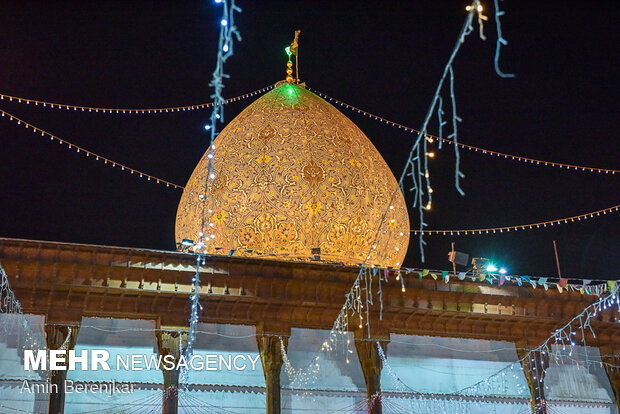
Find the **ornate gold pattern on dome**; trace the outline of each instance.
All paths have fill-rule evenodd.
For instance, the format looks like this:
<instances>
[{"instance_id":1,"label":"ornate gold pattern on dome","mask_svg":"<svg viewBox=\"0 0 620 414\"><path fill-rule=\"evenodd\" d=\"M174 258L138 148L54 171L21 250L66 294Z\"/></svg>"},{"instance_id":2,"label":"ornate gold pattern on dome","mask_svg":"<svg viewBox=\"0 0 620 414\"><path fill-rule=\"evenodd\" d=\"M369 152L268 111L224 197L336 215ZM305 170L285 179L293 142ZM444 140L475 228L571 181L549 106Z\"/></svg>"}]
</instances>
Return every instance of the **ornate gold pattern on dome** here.
<instances>
[{"instance_id":1,"label":"ornate gold pattern on dome","mask_svg":"<svg viewBox=\"0 0 620 414\"><path fill-rule=\"evenodd\" d=\"M204 191L207 169L207 152L201 159L186 185L177 211L176 230L177 242L187 239L204 242L203 254L227 254L232 250L238 255L297 260L308 260L315 255L312 250L320 247L320 258L354 265L362 263L371 250L367 265L400 266L407 250L409 237L409 221L402 193L398 191L390 204L397 183L387 164L367 137L345 116L324 100L300 86L285 83L255 101L224 128L215 141L214 162L215 179L210 180L208 193ZM380 233L378 229L383 217L384 224Z\"/></svg>"}]
</instances>

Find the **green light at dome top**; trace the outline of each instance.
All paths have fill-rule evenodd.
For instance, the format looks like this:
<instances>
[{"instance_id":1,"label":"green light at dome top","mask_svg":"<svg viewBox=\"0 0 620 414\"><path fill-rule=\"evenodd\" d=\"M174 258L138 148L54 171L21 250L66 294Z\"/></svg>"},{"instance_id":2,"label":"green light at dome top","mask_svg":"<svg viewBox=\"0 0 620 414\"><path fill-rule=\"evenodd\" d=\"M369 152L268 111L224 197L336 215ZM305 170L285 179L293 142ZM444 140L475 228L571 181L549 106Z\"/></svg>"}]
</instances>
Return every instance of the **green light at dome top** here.
<instances>
[{"instance_id":1,"label":"green light at dome top","mask_svg":"<svg viewBox=\"0 0 620 414\"><path fill-rule=\"evenodd\" d=\"M290 47L291 46L287 46L285 49L285 51L289 57L293 54L292 53Z\"/></svg>"}]
</instances>

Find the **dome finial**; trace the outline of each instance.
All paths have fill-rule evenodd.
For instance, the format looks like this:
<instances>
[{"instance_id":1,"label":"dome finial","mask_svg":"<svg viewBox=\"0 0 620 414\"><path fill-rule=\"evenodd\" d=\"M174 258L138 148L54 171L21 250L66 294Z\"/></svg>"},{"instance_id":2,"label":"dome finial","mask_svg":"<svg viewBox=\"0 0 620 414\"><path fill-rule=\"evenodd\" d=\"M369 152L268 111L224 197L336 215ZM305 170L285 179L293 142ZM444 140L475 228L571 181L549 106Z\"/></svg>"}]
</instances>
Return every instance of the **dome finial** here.
<instances>
[{"instance_id":1,"label":"dome finial","mask_svg":"<svg viewBox=\"0 0 620 414\"><path fill-rule=\"evenodd\" d=\"M286 47L285 50L288 56L287 68L286 72L287 74L286 81L289 83L299 83L298 62L298 38L301 30L296 30L294 38L290 46ZM292 55L295 55L296 62L296 79L292 77L293 71L292 67L293 65L291 58Z\"/></svg>"}]
</instances>

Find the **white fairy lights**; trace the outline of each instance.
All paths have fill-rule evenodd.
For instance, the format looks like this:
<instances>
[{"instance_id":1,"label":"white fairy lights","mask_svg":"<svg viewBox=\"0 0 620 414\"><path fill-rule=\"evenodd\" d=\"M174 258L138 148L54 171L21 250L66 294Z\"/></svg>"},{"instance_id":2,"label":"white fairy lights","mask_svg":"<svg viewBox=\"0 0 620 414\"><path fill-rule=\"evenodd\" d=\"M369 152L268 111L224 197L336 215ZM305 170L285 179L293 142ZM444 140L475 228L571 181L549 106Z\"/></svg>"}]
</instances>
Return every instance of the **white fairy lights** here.
<instances>
[{"instance_id":1,"label":"white fairy lights","mask_svg":"<svg viewBox=\"0 0 620 414\"><path fill-rule=\"evenodd\" d=\"M215 148L214 141L217 134L217 122L223 122L224 105L226 101L222 96L223 88L223 78L227 77L223 70L224 63L233 53L234 38L241 40L240 35L234 23L234 13L242 10L235 5L235 0L222 0L215 2L222 5L222 14L216 65L210 85L214 88L214 92L211 96L213 100L213 108L210 119L210 128L204 128L210 132L209 156L207 176L204 187L205 191L201 199L205 204L203 209L202 224L198 242L194 246L194 250L199 252L206 241L215 239L215 234L210 234L208 238L204 232L206 220L207 201L208 190L211 186L209 181L215 179L215 172L213 168L213 152ZM192 292L189 297L192 305L187 347L184 354L187 360L191 359L198 320L198 307L202 308L199 302L200 280L199 269L201 261L205 258L199 254L197 258L196 273L192 281ZM187 372L182 372L179 382L183 388L187 388Z\"/></svg>"}]
</instances>

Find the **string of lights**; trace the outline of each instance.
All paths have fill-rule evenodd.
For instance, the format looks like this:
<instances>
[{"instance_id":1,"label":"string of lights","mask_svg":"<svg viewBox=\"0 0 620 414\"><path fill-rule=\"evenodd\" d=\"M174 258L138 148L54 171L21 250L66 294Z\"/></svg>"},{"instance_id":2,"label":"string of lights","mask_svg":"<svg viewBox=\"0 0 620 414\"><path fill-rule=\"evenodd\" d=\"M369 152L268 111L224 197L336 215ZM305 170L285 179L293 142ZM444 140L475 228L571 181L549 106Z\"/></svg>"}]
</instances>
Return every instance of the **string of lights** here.
<instances>
[{"instance_id":1,"label":"string of lights","mask_svg":"<svg viewBox=\"0 0 620 414\"><path fill-rule=\"evenodd\" d=\"M10 286L6 273L0 263L0 313L14 313L21 314L22 310L21 305L19 301L16 297Z\"/></svg>"},{"instance_id":2,"label":"string of lights","mask_svg":"<svg viewBox=\"0 0 620 414\"><path fill-rule=\"evenodd\" d=\"M482 7L478 0L473 0L452 52L445 67L422 127L412 147L404 169L388 204L391 205L394 197L403 188L405 176L411 176L414 187L410 190L415 192L414 201L414 207L418 207L420 218L420 231L427 225L424 221L424 211L431 208L432 191L430 187L428 159L433 157L434 153L428 151L428 141L425 137L426 128L436 105L439 100L444 80L452 70L452 64L454 59L465 39L473 29L472 24L474 13L482 13ZM321 350L331 351L335 348L338 338L350 330L349 316L359 315L359 328L362 329L365 323L370 338L370 328L369 307L373 304L372 277L378 275L380 284L383 272L379 272L375 269L370 270L366 265L366 258L350 290L345 296L344 304L336 318L326 341L324 341ZM389 211L388 209L382 216L374 238L375 244L380 236ZM422 261L424 261L423 244L424 246L423 234L420 234L419 242ZM455 124L459 119L457 115L453 100L453 116ZM457 178L461 176L457 164L456 174ZM424 191L422 176L425 180L426 192ZM369 259L373 246L371 246L368 255ZM452 135L456 140L456 129ZM423 199L426 194L427 200L423 204ZM483 24L480 18L478 23ZM387 269L385 269L386 275L387 282ZM451 95L453 99L453 88ZM380 301L382 298L379 292Z\"/></svg>"},{"instance_id":3,"label":"string of lights","mask_svg":"<svg viewBox=\"0 0 620 414\"><path fill-rule=\"evenodd\" d=\"M21 304L15 295L9 283L7 274L0 263L0 314L8 314L19 315L22 319L17 325L5 322L0 326L1 337L17 337L20 350L29 349L45 349L45 339L36 338L28 320L23 313ZM22 331L16 335L11 330L19 325ZM49 376L49 372L44 372L43 377Z\"/></svg>"},{"instance_id":4,"label":"string of lights","mask_svg":"<svg viewBox=\"0 0 620 414\"><path fill-rule=\"evenodd\" d=\"M96 112L120 114L140 114L163 113L168 113L186 111L190 111L214 107L214 102L202 103L198 104L172 107L150 108L112 108L83 106L57 103L14 96L0 93L0 100L7 100L11 102L15 102L29 104L46 108L59 109L87 112ZM275 87L275 83L270 85L245 94L223 100L224 104L235 102L269 91Z\"/></svg>"},{"instance_id":5,"label":"string of lights","mask_svg":"<svg viewBox=\"0 0 620 414\"><path fill-rule=\"evenodd\" d=\"M411 176L414 187L410 190L415 192L414 201L414 207L418 207L420 218L420 231L427 225L424 221L424 211L430 209L432 192L429 179L428 159L433 157L434 153L428 151L428 141L425 137L425 132L435 107L439 99L444 80L452 70L452 64L454 59L465 39L473 31L472 22L475 13L481 13L482 9L478 0L474 0L471 5L454 47L443 72L422 127L411 149L406 164L398 181L398 185L392 193L389 204L390 206L394 198L403 187L405 176ZM345 300L328 336L321 349L331 351L335 348L338 338L350 330L349 317L359 316L359 328L362 329L365 323L370 338L370 328L369 307L373 304L372 283L372 277L378 275L380 282L384 272L378 272L379 269L369 269L366 265L366 260L361 264L361 268L350 290L345 296ZM374 244L379 238L389 211L388 209L381 218L368 254L369 259ZM423 244L424 246L423 234L420 234L419 241L421 256L424 262ZM458 118L454 106L453 117ZM460 172L457 167L456 173L458 178ZM423 199L426 194L427 200L423 204ZM384 270L387 282L387 269ZM426 187L426 193L424 189L424 183Z\"/></svg>"},{"instance_id":6,"label":"string of lights","mask_svg":"<svg viewBox=\"0 0 620 414\"><path fill-rule=\"evenodd\" d=\"M189 298L191 303L191 306L187 344L186 348L183 354L186 360L191 360L194 348L194 343L196 339L197 329L199 321L199 309L202 310L203 308L199 301L200 297L200 265L205 263L205 257L199 254L196 257L196 268L195 273L192 279L192 286ZM179 374L179 383L183 390L187 390L188 378L188 371L186 367L183 367ZM182 349L182 335L179 335L179 349Z\"/></svg>"},{"instance_id":7,"label":"string of lights","mask_svg":"<svg viewBox=\"0 0 620 414\"><path fill-rule=\"evenodd\" d=\"M481 386L488 384L490 380L501 375L509 368L513 369L517 363L522 370L524 365L528 366L533 372L533 377L538 394L541 395L541 387L543 383L544 373L550 363L544 360L553 358L556 363L564 363L563 353L568 346L570 358L579 342L585 348L585 365L589 366L593 362L588 359L586 340L586 329L589 329L593 336L596 337L591 325L591 320L600 312L616 306L620 312L620 301L618 297L618 285L606 296L601 298L588 306L580 313L573 318L562 327L556 330L539 346L530 350L518 361L506 367L489 377L477 383L460 390L457 394L470 394ZM537 407L544 403L537 395L534 402ZM612 364L595 361L596 364L605 365L615 368L619 367ZM578 327L573 326L578 323Z\"/></svg>"},{"instance_id":8,"label":"string of lights","mask_svg":"<svg viewBox=\"0 0 620 414\"><path fill-rule=\"evenodd\" d=\"M534 223L512 226L507 226L491 228L465 229L459 229L439 230L435 229L429 230L422 230L423 234L434 235L458 235L500 233L513 231L537 229L561 224L589 219L598 216L618 211L620 209L620 205L616 205L608 208L592 212L582 214L570 217ZM410 233L415 234L420 233L420 230L411 230Z\"/></svg>"},{"instance_id":9,"label":"string of lights","mask_svg":"<svg viewBox=\"0 0 620 414\"><path fill-rule=\"evenodd\" d=\"M472 399L483 402L486 395L493 395L496 390L505 388L506 379L508 375L513 375L518 379L523 377L524 366L531 370L535 381L535 387L538 391L535 401L536 406L544 405L545 401L539 398L545 372L550 363L544 361L553 359L556 364L574 363L578 366L583 363L587 368L593 364L615 369L620 366L601 361L596 357L591 360L588 358L585 329L591 330L593 336L596 336L590 325L591 320L600 312L616 306L620 309L620 302L618 298L618 285L610 293L591 304L562 327L555 330L540 346L528 350L523 357L516 361L507 365L495 373L471 385L452 393L429 395L433 400L448 397L453 401L459 401ZM376 346L383 365L400 392L404 389L409 393L416 395L421 394L407 385L394 371L390 365L378 341ZM584 348L585 362L571 357L579 342ZM528 388L525 384L517 387L516 391L521 395L528 393Z\"/></svg>"},{"instance_id":10,"label":"string of lights","mask_svg":"<svg viewBox=\"0 0 620 414\"><path fill-rule=\"evenodd\" d=\"M102 161L104 165L107 165L112 168L120 167L120 170L128 173L137 175L141 178L145 178L158 184L165 185L169 187L181 189L185 187L146 173L110 159L86 149L73 143L63 139L23 120L1 109L0 110L1 116L13 121L27 129L31 129L35 133L39 133L43 136L49 137L52 142L57 142L61 145L66 145L68 149L72 149L86 157L91 157L96 161Z\"/></svg>"},{"instance_id":11,"label":"string of lights","mask_svg":"<svg viewBox=\"0 0 620 414\"><path fill-rule=\"evenodd\" d=\"M458 142L456 143L450 139L443 138L437 135L426 133L425 135L428 142L431 143L436 140L450 145L456 145L462 148L487 155L538 165L580 171L599 173L612 174L620 173L619 169L612 169L600 168L547 161L533 158L504 153ZM308 87L308 89L325 99L348 109L390 126L398 128L410 133L420 134L420 131L415 129L371 113L327 95L315 89Z\"/></svg>"},{"instance_id":12,"label":"string of lights","mask_svg":"<svg viewBox=\"0 0 620 414\"><path fill-rule=\"evenodd\" d=\"M23 120L1 109L0 110L2 117L8 117L9 120L14 121L19 125L31 130L35 133L41 133L41 136L45 136L49 137L51 141L56 141L62 145L66 145L68 149L72 149L86 157L91 157L96 161L102 161L104 165L114 168L118 167L123 171L137 175L141 178L146 178L147 181L152 181L159 184L178 189L185 189L182 185L176 184L166 180L146 173L128 166L119 162L112 160L97 153L93 152L57 136ZM223 100L223 103L227 103L248 98L267 91L273 89L274 85L271 85L252 92L236 97ZM12 98L14 99L22 99L24 98Z\"/></svg>"},{"instance_id":13,"label":"string of lights","mask_svg":"<svg viewBox=\"0 0 620 414\"><path fill-rule=\"evenodd\" d=\"M215 174L213 166L213 161L215 148L214 141L217 135L217 123L224 123L224 106L225 100L222 95L224 86L223 79L229 77L224 71L224 62L233 54L234 40L241 41L241 37L234 23L234 12L241 12L240 8L235 5L235 0L215 0L215 3L222 4L222 11L218 44L216 65L209 85L213 87L214 91L212 95L213 105L209 123L204 126L205 130L210 132L210 143L207 151L208 165L204 186L204 192L201 199L205 199L210 187L210 181L215 179ZM188 337L188 343L184 353L186 360L190 360L193 353L194 341L199 320L198 313L198 307L202 308L199 302L200 286L199 269L201 260L205 261L203 255L197 255L196 273L193 279L192 293L190 297L192 308ZM193 247L198 252L207 239L203 231L206 220L205 209L203 209L201 230L198 241ZM185 370L180 373L179 382L183 390L187 390L188 374Z\"/></svg>"}]
</instances>

